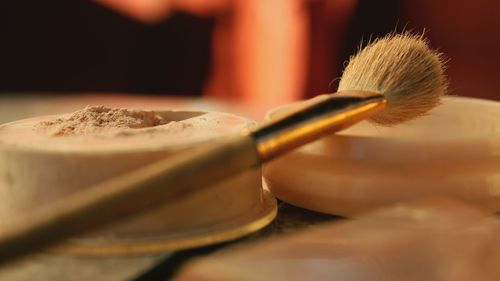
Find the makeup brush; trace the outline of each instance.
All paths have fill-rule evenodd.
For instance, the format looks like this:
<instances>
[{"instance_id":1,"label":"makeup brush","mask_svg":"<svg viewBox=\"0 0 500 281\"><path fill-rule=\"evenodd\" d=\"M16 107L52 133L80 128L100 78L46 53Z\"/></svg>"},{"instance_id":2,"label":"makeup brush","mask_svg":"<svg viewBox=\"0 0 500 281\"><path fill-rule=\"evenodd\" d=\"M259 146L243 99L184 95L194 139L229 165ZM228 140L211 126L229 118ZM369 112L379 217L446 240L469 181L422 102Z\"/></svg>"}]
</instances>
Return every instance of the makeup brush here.
<instances>
[{"instance_id":1,"label":"makeup brush","mask_svg":"<svg viewBox=\"0 0 500 281\"><path fill-rule=\"evenodd\" d=\"M373 42L352 58L341 79L338 93L319 96L300 105L291 112L243 134L194 148L129 173L90 187L57 202L53 202L13 222L10 226L0 230L0 265L31 252L53 244L64 239L157 206L182 199L201 189L210 188L210 184L258 166L299 146L352 125L360 120L367 119L382 125L393 125L422 115L438 104L440 98L446 90L442 55L429 49L426 41L420 36L405 33L401 35L391 35Z\"/></svg>"},{"instance_id":2,"label":"makeup brush","mask_svg":"<svg viewBox=\"0 0 500 281\"><path fill-rule=\"evenodd\" d=\"M385 126L395 125L416 118L425 114L440 103L440 99L447 91L448 84L444 75L445 61L442 53L429 49L428 42L420 35L413 35L409 33L400 35L391 35L373 42L356 55L350 58L349 63L345 69L339 84L338 91L341 95L361 94L363 96L369 96L375 93L383 94L388 103L386 109L370 117L371 121Z\"/></svg>"}]
</instances>

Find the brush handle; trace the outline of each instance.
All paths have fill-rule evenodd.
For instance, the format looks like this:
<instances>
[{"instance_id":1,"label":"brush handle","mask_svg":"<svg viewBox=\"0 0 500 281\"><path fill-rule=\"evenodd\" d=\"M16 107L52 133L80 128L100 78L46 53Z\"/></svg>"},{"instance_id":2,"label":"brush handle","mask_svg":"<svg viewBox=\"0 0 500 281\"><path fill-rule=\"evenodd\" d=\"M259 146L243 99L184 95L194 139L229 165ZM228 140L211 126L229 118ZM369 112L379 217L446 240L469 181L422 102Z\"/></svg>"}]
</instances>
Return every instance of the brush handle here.
<instances>
[{"instance_id":1,"label":"brush handle","mask_svg":"<svg viewBox=\"0 0 500 281\"><path fill-rule=\"evenodd\" d=\"M178 200L225 178L233 176L260 164L260 159L257 152L254 139L249 136L238 136L193 148L129 173L90 187L63 200L60 200L16 221L8 228L0 230L0 265L4 263L38 249L81 233L118 220L134 214L169 202Z\"/></svg>"},{"instance_id":2,"label":"brush handle","mask_svg":"<svg viewBox=\"0 0 500 281\"><path fill-rule=\"evenodd\" d=\"M337 97L333 95L326 95L312 100L287 114L260 126L245 135L228 138L221 141L204 145L185 151L132 172L95 185L66 198L52 203L27 216L19 218L8 227L0 230L0 265L35 250L72 236L127 217L145 210L180 199L202 189L210 188L210 184L235 175L281 155L304 144L349 126L372 115L385 107L386 101L383 96L375 94L368 97Z\"/></svg>"}]
</instances>

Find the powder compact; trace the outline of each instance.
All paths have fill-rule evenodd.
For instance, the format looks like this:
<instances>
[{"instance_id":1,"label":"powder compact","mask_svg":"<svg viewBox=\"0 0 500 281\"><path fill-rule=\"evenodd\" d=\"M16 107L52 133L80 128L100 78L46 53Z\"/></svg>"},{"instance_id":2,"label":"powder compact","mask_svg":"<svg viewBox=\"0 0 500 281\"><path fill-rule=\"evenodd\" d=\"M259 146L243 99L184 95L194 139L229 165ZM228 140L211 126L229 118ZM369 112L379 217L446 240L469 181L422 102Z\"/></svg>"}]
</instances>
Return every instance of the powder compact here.
<instances>
[{"instance_id":1,"label":"powder compact","mask_svg":"<svg viewBox=\"0 0 500 281\"><path fill-rule=\"evenodd\" d=\"M92 106L70 114L36 117L0 125L0 227L4 227L8 222L31 212L36 212L36 208L64 198L85 188L159 160L164 159L182 150L189 149L203 143L216 141L237 133L254 125L254 121L234 115L216 112L160 110L156 111L107 108L103 106ZM81 255L116 255L139 254L170 251L205 245L234 239L259 230L273 220L276 214L276 202L271 193L263 189L260 169L254 169L219 183L213 188L172 204L166 204L142 214L116 222L101 229L70 239L55 247L52 251Z\"/></svg>"}]
</instances>

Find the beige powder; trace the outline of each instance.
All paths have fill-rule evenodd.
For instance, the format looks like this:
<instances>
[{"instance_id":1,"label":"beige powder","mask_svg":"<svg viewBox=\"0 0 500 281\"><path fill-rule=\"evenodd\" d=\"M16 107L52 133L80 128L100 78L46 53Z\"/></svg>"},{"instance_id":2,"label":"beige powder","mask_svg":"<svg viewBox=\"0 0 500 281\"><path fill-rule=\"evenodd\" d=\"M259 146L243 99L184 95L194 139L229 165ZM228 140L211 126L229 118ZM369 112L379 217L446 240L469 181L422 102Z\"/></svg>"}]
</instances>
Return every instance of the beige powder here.
<instances>
[{"instance_id":1,"label":"beige powder","mask_svg":"<svg viewBox=\"0 0 500 281\"><path fill-rule=\"evenodd\" d=\"M131 150L151 151L168 148L176 147L176 149L189 146L193 143L200 143L223 136L237 133L253 124L248 120L233 115L215 112L192 111L163 109L149 110L110 108L103 106L87 106L89 107L67 114L35 117L0 125L0 146L5 145L11 147L26 148L47 151L74 151L80 153L89 153L117 151L123 152Z\"/></svg>"},{"instance_id":2,"label":"beige powder","mask_svg":"<svg viewBox=\"0 0 500 281\"><path fill-rule=\"evenodd\" d=\"M66 118L58 118L53 120L41 122L35 126L35 129L47 132L50 136L74 136L101 133L116 129L136 129L153 127L170 123L154 111L124 109L120 108L111 108L103 106L88 106L85 108L75 112Z\"/></svg>"}]
</instances>

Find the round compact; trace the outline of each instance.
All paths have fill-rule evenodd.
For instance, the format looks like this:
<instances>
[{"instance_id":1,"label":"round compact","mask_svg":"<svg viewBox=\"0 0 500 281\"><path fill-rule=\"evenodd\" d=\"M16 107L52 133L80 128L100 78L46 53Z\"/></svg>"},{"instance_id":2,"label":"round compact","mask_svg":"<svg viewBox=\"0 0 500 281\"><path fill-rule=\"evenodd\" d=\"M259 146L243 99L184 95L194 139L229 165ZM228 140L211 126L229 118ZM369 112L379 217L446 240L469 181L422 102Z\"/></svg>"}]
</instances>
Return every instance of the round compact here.
<instances>
[{"instance_id":1,"label":"round compact","mask_svg":"<svg viewBox=\"0 0 500 281\"><path fill-rule=\"evenodd\" d=\"M152 111L89 107L71 114L37 117L0 125L0 228L7 227L9 222L46 204L59 200L80 190L116 176L168 157L182 150L235 134L255 124L252 120L230 114L214 112L182 111ZM234 239L256 231L270 223L276 215L276 203L274 197L263 189L260 169L254 169L228 179L179 202L169 203L149 211L76 238L71 239L54 248L54 251L82 255L110 255L141 254L176 250L210 244Z\"/></svg>"},{"instance_id":2,"label":"round compact","mask_svg":"<svg viewBox=\"0 0 500 281\"><path fill-rule=\"evenodd\" d=\"M264 167L264 177L268 186L277 197L294 205L321 212L350 217L362 212L388 204L430 196L448 196L471 202L495 212L500 211L500 103L494 101L457 97L445 97L442 104L423 117L397 126L385 127L365 121L343 131L314 142L272 162ZM272 118L290 109L292 104L274 110L268 113L267 118Z\"/></svg>"}]
</instances>

